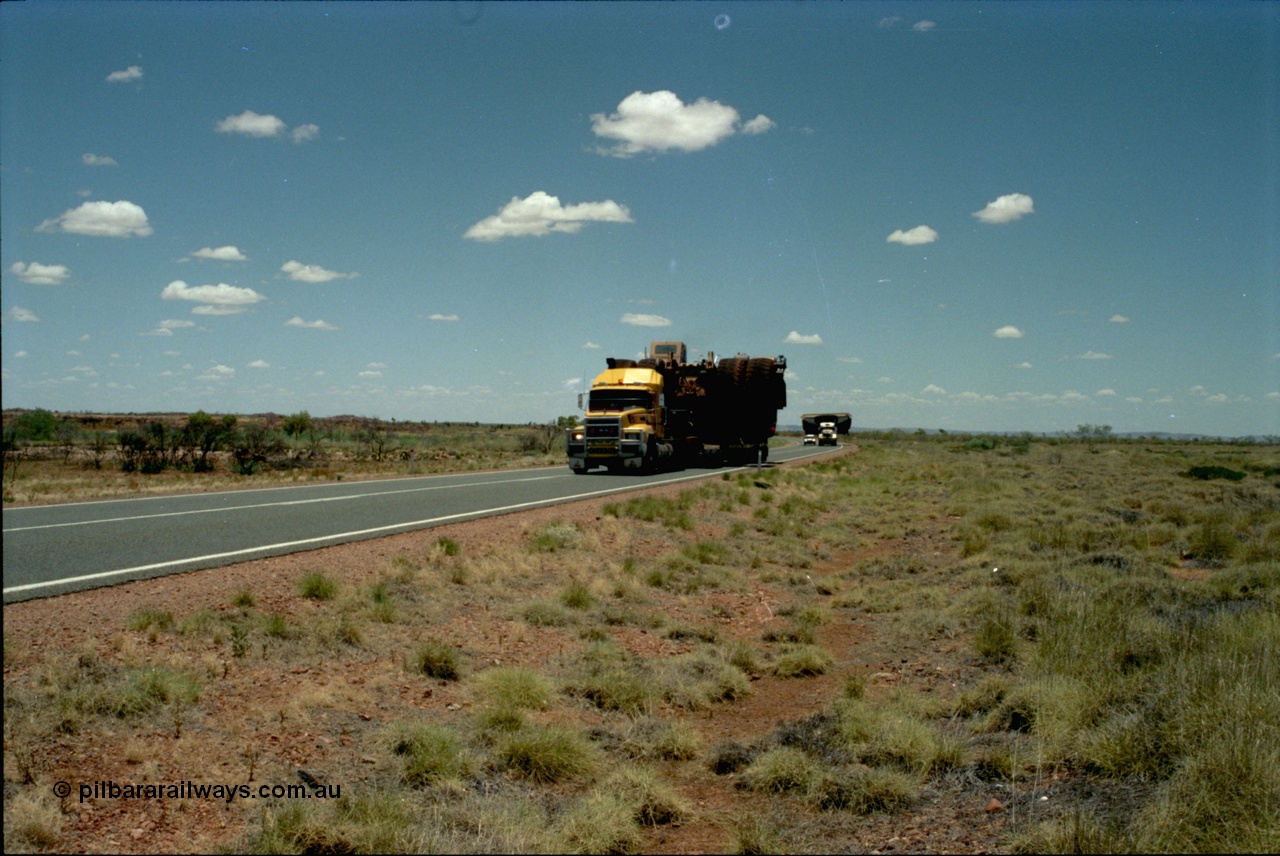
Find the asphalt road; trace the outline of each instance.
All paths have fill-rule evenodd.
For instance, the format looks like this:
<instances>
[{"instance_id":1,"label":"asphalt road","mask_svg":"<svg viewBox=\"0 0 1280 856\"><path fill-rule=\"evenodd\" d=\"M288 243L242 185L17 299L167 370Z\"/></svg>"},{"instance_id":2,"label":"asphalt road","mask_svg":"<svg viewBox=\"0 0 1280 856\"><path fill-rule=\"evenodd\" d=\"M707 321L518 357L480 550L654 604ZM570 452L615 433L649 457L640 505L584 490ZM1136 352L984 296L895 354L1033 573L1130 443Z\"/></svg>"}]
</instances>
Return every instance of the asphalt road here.
<instances>
[{"instance_id":1,"label":"asphalt road","mask_svg":"<svg viewBox=\"0 0 1280 856\"><path fill-rule=\"evenodd\" d=\"M441 475L202 494L12 508L3 509L3 602L7 603L204 568L209 568L474 519L732 472L734 468L694 469L648 475L573 474L566 465L549 468L472 474ZM811 447L789 446L770 450L773 463L826 453Z\"/></svg>"}]
</instances>

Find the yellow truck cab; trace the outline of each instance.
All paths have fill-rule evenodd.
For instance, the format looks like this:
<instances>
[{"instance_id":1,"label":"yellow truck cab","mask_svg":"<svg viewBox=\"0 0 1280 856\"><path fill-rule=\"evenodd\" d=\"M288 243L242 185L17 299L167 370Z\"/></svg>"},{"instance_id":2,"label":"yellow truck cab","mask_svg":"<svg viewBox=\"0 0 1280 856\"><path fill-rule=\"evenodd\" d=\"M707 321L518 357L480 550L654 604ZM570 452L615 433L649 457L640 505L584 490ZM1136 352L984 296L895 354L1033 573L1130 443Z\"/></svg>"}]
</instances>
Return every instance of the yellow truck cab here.
<instances>
[{"instance_id":1,"label":"yellow truck cab","mask_svg":"<svg viewBox=\"0 0 1280 856\"><path fill-rule=\"evenodd\" d=\"M643 367L609 368L596 378L590 391L583 425L571 429L568 440L568 455L571 468L579 474L601 464L613 470L630 469L651 470L660 452L663 403L663 377L655 368Z\"/></svg>"}]
</instances>

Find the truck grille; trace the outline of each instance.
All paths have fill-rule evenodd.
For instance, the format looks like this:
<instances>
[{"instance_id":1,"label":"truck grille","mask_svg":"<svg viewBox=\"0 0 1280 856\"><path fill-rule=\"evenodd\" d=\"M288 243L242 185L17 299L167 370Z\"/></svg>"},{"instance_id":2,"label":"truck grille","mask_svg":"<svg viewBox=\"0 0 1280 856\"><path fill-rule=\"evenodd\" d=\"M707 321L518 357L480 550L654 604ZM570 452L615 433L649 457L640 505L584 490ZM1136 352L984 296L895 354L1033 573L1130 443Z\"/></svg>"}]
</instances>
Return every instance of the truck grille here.
<instances>
[{"instance_id":1,"label":"truck grille","mask_svg":"<svg viewBox=\"0 0 1280 856\"><path fill-rule=\"evenodd\" d=\"M601 419L589 418L586 423L586 436L590 439L605 439L618 440L621 435L621 427L620 420L607 418Z\"/></svg>"}]
</instances>

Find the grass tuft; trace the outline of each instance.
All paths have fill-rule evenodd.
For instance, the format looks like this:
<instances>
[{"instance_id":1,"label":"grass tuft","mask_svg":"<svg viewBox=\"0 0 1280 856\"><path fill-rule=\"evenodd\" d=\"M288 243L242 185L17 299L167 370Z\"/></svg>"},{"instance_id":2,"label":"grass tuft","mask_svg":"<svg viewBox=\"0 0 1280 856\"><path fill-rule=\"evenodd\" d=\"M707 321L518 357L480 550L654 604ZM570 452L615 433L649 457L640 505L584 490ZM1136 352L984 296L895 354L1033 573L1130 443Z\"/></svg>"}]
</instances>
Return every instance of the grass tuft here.
<instances>
[{"instance_id":1,"label":"grass tuft","mask_svg":"<svg viewBox=\"0 0 1280 856\"><path fill-rule=\"evenodd\" d=\"M414 669L430 678L447 681L453 681L459 679L461 663L461 653L455 646L438 639L432 638L427 640L416 649L413 660Z\"/></svg>"},{"instance_id":2,"label":"grass tuft","mask_svg":"<svg viewBox=\"0 0 1280 856\"><path fill-rule=\"evenodd\" d=\"M318 573L311 573L303 576L299 581L298 586L299 595L305 598L324 601L331 600L336 596L337 588L336 581L325 575Z\"/></svg>"}]
</instances>

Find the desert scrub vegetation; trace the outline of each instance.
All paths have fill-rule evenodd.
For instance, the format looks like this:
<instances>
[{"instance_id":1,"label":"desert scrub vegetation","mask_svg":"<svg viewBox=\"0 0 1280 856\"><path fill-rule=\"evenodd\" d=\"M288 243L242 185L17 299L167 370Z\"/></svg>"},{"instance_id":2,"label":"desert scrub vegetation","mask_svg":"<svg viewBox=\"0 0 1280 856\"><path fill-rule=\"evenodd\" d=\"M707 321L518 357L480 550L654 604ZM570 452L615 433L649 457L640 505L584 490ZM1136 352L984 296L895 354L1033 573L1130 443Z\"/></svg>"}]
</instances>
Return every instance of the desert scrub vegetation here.
<instances>
[{"instance_id":1,"label":"desert scrub vegetation","mask_svg":"<svg viewBox=\"0 0 1280 856\"><path fill-rule=\"evenodd\" d=\"M1126 441L1108 437L1018 439L888 435L857 437L861 451L810 464L714 478L680 492L602 502L599 519L545 516L506 540L472 538L459 528L348 576L316 562L299 575L331 584L224 590L207 603L131 600L106 636L60 654L5 633L6 849L77 849L76 822L40 796L75 746L122 747L131 768L164 778L166 755L146 747L156 734L179 742L187 756L229 746L231 774L253 782L295 780L297 761L274 748L332 739L306 769L343 787L343 799L244 807L244 828L225 847L253 852L642 852L695 827L722 830L717 849L827 851L883 845L876 830L938 807L953 824L956 808L997 793L1010 809L990 846L1024 851L1275 851L1279 825L1280 474L1275 447ZM690 798L691 788L714 788L731 810L712 814ZM746 708L755 726L729 739L716 727ZM1194 475L1196 467L1224 467L1241 478ZM803 709L773 704L803 694Z\"/></svg>"},{"instance_id":2,"label":"desert scrub vegetation","mask_svg":"<svg viewBox=\"0 0 1280 856\"><path fill-rule=\"evenodd\" d=\"M563 429L571 417L560 417L555 423L527 425L390 421L353 417L313 417L305 411L292 414L209 414L202 410L187 414L66 414L37 409L3 412L5 504L73 500L177 490L206 490L319 480L543 466L563 464Z\"/></svg>"}]
</instances>

